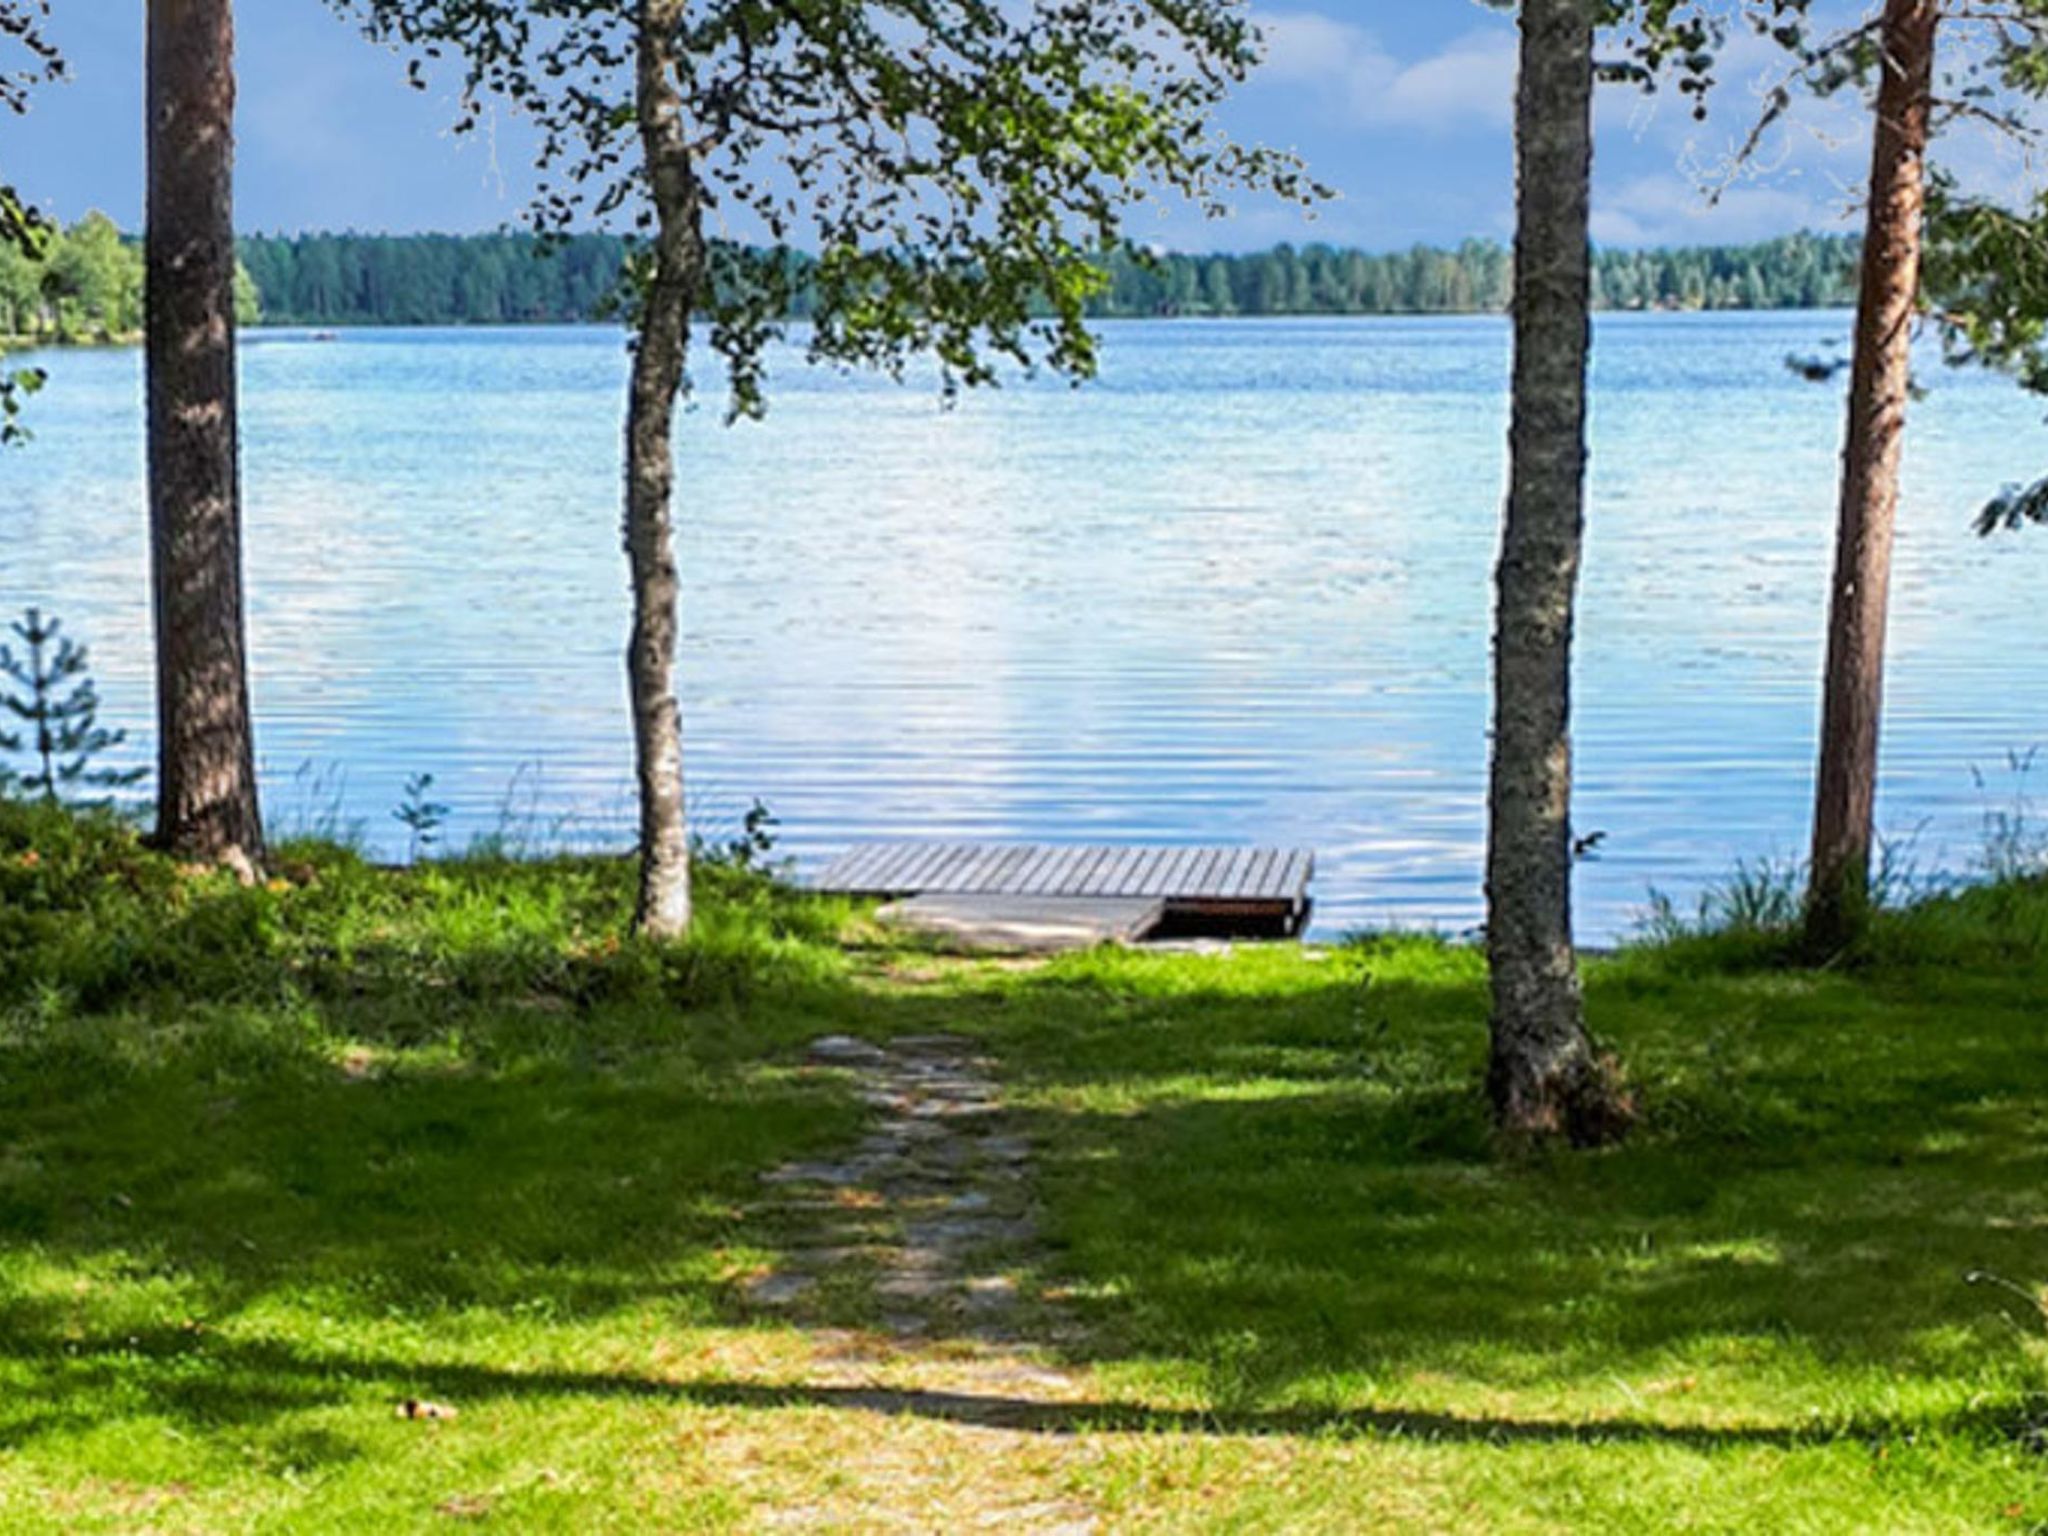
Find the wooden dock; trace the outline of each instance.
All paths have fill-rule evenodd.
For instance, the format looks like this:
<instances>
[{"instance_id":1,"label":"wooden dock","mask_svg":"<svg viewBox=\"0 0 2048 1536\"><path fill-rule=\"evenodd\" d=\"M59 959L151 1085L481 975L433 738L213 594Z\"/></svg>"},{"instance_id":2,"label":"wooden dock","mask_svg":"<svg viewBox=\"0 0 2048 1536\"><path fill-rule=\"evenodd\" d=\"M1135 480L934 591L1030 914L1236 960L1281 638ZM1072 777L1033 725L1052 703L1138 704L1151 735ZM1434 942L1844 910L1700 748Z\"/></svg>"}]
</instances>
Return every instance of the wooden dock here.
<instances>
[{"instance_id":1,"label":"wooden dock","mask_svg":"<svg viewBox=\"0 0 2048 1536\"><path fill-rule=\"evenodd\" d=\"M1040 903L1157 901L1164 924L1210 932L1298 932L1307 918L1314 861L1311 851L1273 848L1076 845L1010 845L900 842L856 846L832 862L812 883L826 893L893 900L932 896L1031 899Z\"/></svg>"}]
</instances>

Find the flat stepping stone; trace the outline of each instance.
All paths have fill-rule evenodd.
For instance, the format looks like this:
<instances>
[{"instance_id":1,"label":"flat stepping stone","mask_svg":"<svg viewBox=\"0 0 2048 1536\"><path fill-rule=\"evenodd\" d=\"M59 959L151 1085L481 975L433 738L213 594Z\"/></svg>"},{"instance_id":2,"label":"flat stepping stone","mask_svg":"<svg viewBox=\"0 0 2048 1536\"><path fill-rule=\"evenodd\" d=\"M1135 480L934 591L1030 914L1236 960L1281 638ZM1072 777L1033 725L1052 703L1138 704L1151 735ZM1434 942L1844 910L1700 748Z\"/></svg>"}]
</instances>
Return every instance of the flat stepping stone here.
<instances>
[{"instance_id":1,"label":"flat stepping stone","mask_svg":"<svg viewBox=\"0 0 2048 1536\"><path fill-rule=\"evenodd\" d=\"M864 1170L852 1164L798 1163L771 1170L761 1175L762 1182L771 1185L813 1184L837 1187L852 1186L861 1183Z\"/></svg>"},{"instance_id":2,"label":"flat stepping stone","mask_svg":"<svg viewBox=\"0 0 2048 1536\"><path fill-rule=\"evenodd\" d=\"M816 1063L854 1067L875 1067L883 1065L887 1060L887 1053L881 1048L869 1042L848 1036L829 1036L813 1041L808 1049L808 1058Z\"/></svg>"},{"instance_id":3,"label":"flat stepping stone","mask_svg":"<svg viewBox=\"0 0 2048 1536\"><path fill-rule=\"evenodd\" d=\"M851 1280L875 1298L885 1331L901 1339L927 1339L943 1332L1008 1343L1024 1312L1025 1288L1010 1274L996 1272L1042 1241L1026 1190L1034 1143L1007 1114L994 1063L971 1036L935 1033L897 1038L882 1046L849 1034L823 1037L807 1047L806 1064L844 1070L872 1115L865 1131L846 1152L787 1163L761 1176L771 1191L749 1211L787 1251L779 1269L743 1283L744 1298L764 1310L791 1309L801 1318L844 1299Z\"/></svg>"},{"instance_id":4,"label":"flat stepping stone","mask_svg":"<svg viewBox=\"0 0 2048 1536\"><path fill-rule=\"evenodd\" d=\"M798 1261L827 1270L858 1266L872 1266L887 1260L890 1251L883 1244L871 1245L809 1248L799 1250L793 1257Z\"/></svg>"},{"instance_id":5,"label":"flat stepping stone","mask_svg":"<svg viewBox=\"0 0 2048 1536\"><path fill-rule=\"evenodd\" d=\"M913 1251L943 1251L947 1249L986 1245L1001 1239L1002 1225L986 1217L966 1216L929 1221L912 1222L905 1227L905 1243Z\"/></svg>"},{"instance_id":6,"label":"flat stepping stone","mask_svg":"<svg viewBox=\"0 0 2048 1536\"><path fill-rule=\"evenodd\" d=\"M1160 926L1166 913L1163 898L1099 898L929 894L887 904L877 914L877 922L894 931L932 939L945 947L968 953L1003 954L1047 954L1081 950L1114 943L1136 944Z\"/></svg>"},{"instance_id":7,"label":"flat stepping stone","mask_svg":"<svg viewBox=\"0 0 2048 1536\"><path fill-rule=\"evenodd\" d=\"M930 1301L957 1293L958 1281L952 1276L938 1273L917 1271L892 1274L878 1282L875 1288L877 1295L888 1299L903 1301Z\"/></svg>"},{"instance_id":8,"label":"flat stepping stone","mask_svg":"<svg viewBox=\"0 0 2048 1536\"><path fill-rule=\"evenodd\" d=\"M788 1306L803 1298L816 1286L814 1277L793 1273L779 1272L758 1277L746 1283L745 1292L748 1300L756 1305L768 1307Z\"/></svg>"}]
</instances>

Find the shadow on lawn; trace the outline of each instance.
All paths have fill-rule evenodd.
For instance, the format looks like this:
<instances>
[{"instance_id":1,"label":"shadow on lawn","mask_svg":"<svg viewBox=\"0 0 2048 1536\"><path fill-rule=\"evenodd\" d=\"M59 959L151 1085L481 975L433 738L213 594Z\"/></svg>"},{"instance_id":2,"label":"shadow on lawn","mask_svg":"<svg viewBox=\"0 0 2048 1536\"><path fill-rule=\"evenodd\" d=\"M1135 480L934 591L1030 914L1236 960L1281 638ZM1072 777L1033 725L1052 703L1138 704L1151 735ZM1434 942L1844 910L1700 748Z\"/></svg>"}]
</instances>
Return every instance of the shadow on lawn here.
<instances>
[{"instance_id":1,"label":"shadow on lawn","mask_svg":"<svg viewBox=\"0 0 2048 1536\"><path fill-rule=\"evenodd\" d=\"M1870 1370L1956 1377L2017 1358L1995 1299L1963 1281L1974 1270L2028 1279L2042 1272L2048 1081L2022 976L2001 1011L1952 1009L1940 976L1900 984L1774 975L1690 979L1683 987L1646 986L1625 968L1593 970L1591 1011L1644 1085L1647 1121L1633 1144L1607 1155L1503 1158L1491 1144L1481 1105L1484 999L1475 957L1423 978L1328 983L1280 1000L1225 993L1088 1001L1089 987L994 1030L1036 1101L1059 1276L1078 1280L1092 1359L1152 1361L1222 1404L1254 1403L1305 1382L1367 1378L1382 1392L1412 1373L1508 1388L1622 1381L1672 1391L1702 1365L1779 1359L1778 1371Z\"/></svg>"},{"instance_id":2,"label":"shadow on lawn","mask_svg":"<svg viewBox=\"0 0 2048 1536\"><path fill-rule=\"evenodd\" d=\"M1539 1439L1794 1445L1792 1431L1666 1427L1646 1417L1587 1426L1439 1414L1262 1407L1294 1386L1349 1376L1341 1392L1384 1399L1420 1371L1497 1390L1658 1371L1689 1349L1790 1345L1822 1361L1939 1374L1967 1369L1986 1306L1958 1283L1965 1269L2037 1272L2045 1067L2026 1030L1944 1022L1937 999L1708 979L1675 990L1594 979L1594 1014L1648 1084L1652 1119L1637 1143L1609 1156L1502 1161L1490 1147L1478 1093L1484 1007L1474 960L1450 955L1416 978L1348 959L1270 990L1136 958L1036 976L935 972L928 985L816 987L755 1000L743 1014L686 1016L643 1002L569 1011L478 1002L426 1023L407 999L401 1061L333 1059L339 1037L385 1045L374 998L287 1024L249 1009L9 1048L0 1062L0 1241L94 1279L77 1297L0 1296L0 1350L30 1391L0 1432L12 1444L132 1401L203 1424L265 1419L382 1388L476 1402L504 1396L642 1397L736 1407L826 1406L1054 1433L1116 1428L1234 1434L1365 1432L1504 1443ZM1087 1334L1070 1359L1160 1363L1217 1406L1209 1413L1162 1412L1131 1403L1049 1405L983 1396L420 1365L165 1329L175 1308L223 1323L259 1303L308 1313L322 1330L467 1309L545 1325L654 1303L679 1326L749 1321L726 1264L761 1169L856 1135L859 1113L827 1084L792 1071L811 1035L973 1032L1004 1059L1040 1148L1047 1282L1073 1286Z\"/></svg>"},{"instance_id":3,"label":"shadow on lawn","mask_svg":"<svg viewBox=\"0 0 2048 1536\"><path fill-rule=\"evenodd\" d=\"M619 1372L521 1371L459 1363L384 1359L355 1353L321 1356L266 1342L200 1341L174 1331L72 1341L62 1371L80 1391L96 1376L119 1379L141 1395L140 1410L199 1430L251 1423L285 1414L357 1403L383 1418L393 1403L415 1396L455 1402L469 1418L488 1417L495 1404L586 1399L633 1401L760 1411L819 1408L1050 1436L1113 1433L1238 1437L1364 1435L1508 1447L1520 1444L1659 1444L1704 1451L1730 1447L1794 1448L1847 1441L1882 1440L1894 1426L1873 1422L1798 1429L1667 1425L1635 1418L1573 1423L1396 1410L1299 1408L1188 1410L1112 1401L1057 1402L967 1391L716 1380L675 1380ZM90 1418L47 1401L26 1414L0 1422L0 1447L15 1448L46 1432L90 1427ZM329 1448L315 1460L344 1460L357 1453L345 1436L329 1432L317 1438ZM163 1367L139 1385L134 1367L143 1358ZM289 1437L292 1448L307 1442L302 1432Z\"/></svg>"}]
</instances>

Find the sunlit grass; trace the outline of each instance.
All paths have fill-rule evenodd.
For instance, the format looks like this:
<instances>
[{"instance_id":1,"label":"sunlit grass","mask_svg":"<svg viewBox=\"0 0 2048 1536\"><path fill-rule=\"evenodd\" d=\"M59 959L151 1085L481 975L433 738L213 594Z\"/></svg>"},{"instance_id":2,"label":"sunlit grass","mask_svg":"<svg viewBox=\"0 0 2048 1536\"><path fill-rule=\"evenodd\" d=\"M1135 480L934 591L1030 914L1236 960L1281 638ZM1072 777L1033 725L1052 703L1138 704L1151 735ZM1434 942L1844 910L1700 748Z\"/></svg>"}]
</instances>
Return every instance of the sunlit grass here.
<instances>
[{"instance_id":1,"label":"sunlit grass","mask_svg":"<svg viewBox=\"0 0 2048 1536\"><path fill-rule=\"evenodd\" d=\"M0 809L0 1528L402 1530L473 1521L519 1530L754 1529L781 1519L843 1529L1043 1528L1092 1519L1113 1530L2028 1530L2048 1519L2036 1286L2048 1273L2048 890L2016 881L1888 915L1867 950L1829 972L1790 971L1713 937L1626 952L1589 968L1592 1020L1631 1067L1646 1111L1638 1137L1602 1156L1503 1157L1482 1115L1484 973L1471 950L1418 939L1222 955L1097 953L1030 968L839 944L858 914L708 870L699 943L667 954L620 943L631 872L615 860L458 860L393 874L316 844L289 851L278 888L246 892L153 859L120 827ZM761 1170L850 1140L862 1115L846 1081L799 1067L811 1036L942 1031L987 1040L1036 1139L1045 1247L1033 1279L1076 1325L1036 1352L1068 1372L1049 1392L958 1338L916 1346L777 1323L745 1305L739 1281L776 1260L780 1235L748 1220ZM451 1422L400 1420L407 1397L457 1407Z\"/></svg>"}]
</instances>

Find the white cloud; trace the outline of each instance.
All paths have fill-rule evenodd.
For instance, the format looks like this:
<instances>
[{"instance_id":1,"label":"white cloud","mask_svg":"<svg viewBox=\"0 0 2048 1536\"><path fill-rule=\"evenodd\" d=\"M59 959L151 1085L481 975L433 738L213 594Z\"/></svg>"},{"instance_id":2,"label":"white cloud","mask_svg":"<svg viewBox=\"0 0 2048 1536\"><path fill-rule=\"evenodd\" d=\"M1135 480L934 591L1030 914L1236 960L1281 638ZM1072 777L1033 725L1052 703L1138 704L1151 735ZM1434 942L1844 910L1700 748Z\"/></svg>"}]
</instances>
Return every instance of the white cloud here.
<instances>
[{"instance_id":1,"label":"white cloud","mask_svg":"<svg viewBox=\"0 0 2048 1536\"><path fill-rule=\"evenodd\" d=\"M1400 71L1387 94L1385 108L1392 120L1440 127L1469 126L1496 129L1512 122L1517 50L1512 35L1491 31L1471 34L1443 50Z\"/></svg>"},{"instance_id":2,"label":"white cloud","mask_svg":"<svg viewBox=\"0 0 2048 1536\"><path fill-rule=\"evenodd\" d=\"M1676 173L1640 176L1616 185L1597 186L1592 221L1595 242L1623 246L1749 242L1770 238L1801 228L1821 230L1841 228L1842 203L1814 199L1810 189L1757 184L1733 186L1713 200L1685 177Z\"/></svg>"},{"instance_id":3,"label":"white cloud","mask_svg":"<svg viewBox=\"0 0 2048 1536\"><path fill-rule=\"evenodd\" d=\"M1349 202L1329 213L1337 236L1371 244L1399 243L1411 229L1437 241L1466 232L1504 234L1511 221L1511 140L1517 40L1511 18L1472 12L1470 28L1429 45L1411 42L1378 5L1275 0L1255 15L1266 34L1270 58L1252 80L1261 112L1301 135L1315 170L1344 185ZM1719 59L1706 122L1694 120L1691 99L1669 82L1651 95L1622 85L1602 89L1597 108L1595 235L1603 244L1731 243L1771 237L1797 229L1842 230L1856 228L1868 167L1870 120L1867 103L1854 90L1825 101L1804 95L1746 159L1740 152L1790 61L1772 41L1736 27ZM1967 187L2017 202L2048 183L2048 164L2030 162L1997 137L1958 124L1944 135L1936 159ZM1860 14L1862 0L1819 0L1827 20ZM1235 244L1253 237L1248 226L1232 229Z\"/></svg>"},{"instance_id":4,"label":"white cloud","mask_svg":"<svg viewBox=\"0 0 2048 1536\"><path fill-rule=\"evenodd\" d=\"M1689 100L1668 87L1649 95L1620 87L1603 93L1598 110L1594 236L1607 245L1734 243L1768 238L1799 229L1846 230L1867 165L1868 118L1848 96L1830 102L1804 101L1745 155L1745 144L1763 115L1768 92L1783 78L1787 59L1768 42L1737 31L1719 60L1707 121L1695 120Z\"/></svg>"},{"instance_id":5,"label":"white cloud","mask_svg":"<svg viewBox=\"0 0 2048 1536\"><path fill-rule=\"evenodd\" d=\"M1511 123L1515 69L1514 36L1498 28L1473 32L1422 58L1404 61L1389 53L1371 32L1317 11L1260 12L1256 18L1268 41L1268 59L1256 78L1263 83L1309 88L1321 94L1326 106L1358 125L1423 129L1435 132L1474 130L1492 133Z\"/></svg>"}]
</instances>

